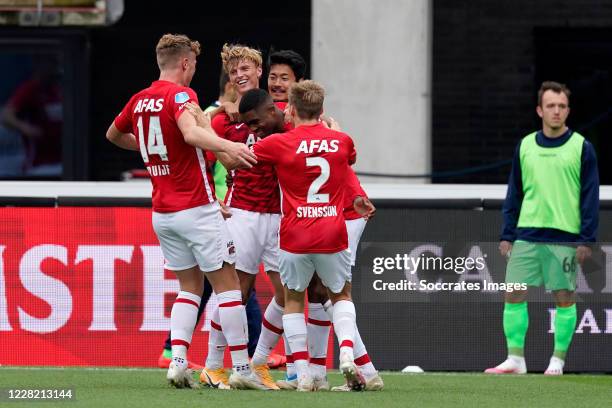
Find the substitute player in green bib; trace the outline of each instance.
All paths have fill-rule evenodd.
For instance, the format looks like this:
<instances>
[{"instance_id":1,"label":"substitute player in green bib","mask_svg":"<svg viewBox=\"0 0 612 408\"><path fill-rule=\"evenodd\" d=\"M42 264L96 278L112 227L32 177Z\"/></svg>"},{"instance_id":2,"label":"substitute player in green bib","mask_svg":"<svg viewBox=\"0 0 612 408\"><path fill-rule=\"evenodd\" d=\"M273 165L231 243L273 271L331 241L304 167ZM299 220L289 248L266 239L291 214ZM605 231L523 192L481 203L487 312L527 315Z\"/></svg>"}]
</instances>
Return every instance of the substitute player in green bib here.
<instances>
[{"instance_id":1,"label":"substitute player in green bib","mask_svg":"<svg viewBox=\"0 0 612 408\"><path fill-rule=\"evenodd\" d=\"M499 248L502 255L509 257L506 273L506 283L544 286L553 293L556 304L554 324L554 351L545 375L563 375L566 354L572 339L577 319L575 298L577 263L581 264L591 253L588 243L595 242L598 227L599 181L595 151L592 146L583 136L567 127L566 122L569 112L569 90L565 85L549 81L542 84L538 93L537 113L542 120L542 129L523 138L516 148L505 201L503 207L504 224ZM484 372L493 374L523 374L527 372L524 354L524 344L528 325L527 290L516 290L505 294L503 325L508 347L508 358L501 364Z\"/></svg>"}]
</instances>

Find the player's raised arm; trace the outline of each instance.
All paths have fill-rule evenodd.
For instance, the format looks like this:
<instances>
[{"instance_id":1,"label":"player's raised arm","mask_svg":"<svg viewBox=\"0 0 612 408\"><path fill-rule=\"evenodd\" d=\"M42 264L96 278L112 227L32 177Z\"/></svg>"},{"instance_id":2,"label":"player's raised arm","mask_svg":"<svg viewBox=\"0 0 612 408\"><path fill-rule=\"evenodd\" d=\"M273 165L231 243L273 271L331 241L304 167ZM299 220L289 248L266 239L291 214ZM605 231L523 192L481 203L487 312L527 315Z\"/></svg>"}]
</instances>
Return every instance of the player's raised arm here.
<instances>
[{"instance_id":1,"label":"player's raised arm","mask_svg":"<svg viewBox=\"0 0 612 408\"><path fill-rule=\"evenodd\" d=\"M200 107L201 106L191 102L185 103L185 108L196 120L197 126L201 127L205 129L210 129L216 133L215 129L211 125L211 119L209 113L205 113ZM230 170L237 168L238 162L226 153L220 151L215 154L216 158L220 161L225 168Z\"/></svg>"},{"instance_id":2,"label":"player's raised arm","mask_svg":"<svg viewBox=\"0 0 612 408\"><path fill-rule=\"evenodd\" d=\"M225 153L228 157L227 163L230 168L249 168L257 163L256 157L248 148L245 144L231 142L217 136L211 128L203 128L198 126L195 119L192 115L186 115L182 114L179 118L177 123L186 142L191 145L209 151Z\"/></svg>"},{"instance_id":3,"label":"player's raised arm","mask_svg":"<svg viewBox=\"0 0 612 408\"><path fill-rule=\"evenodd\" d=\"M187 102L184 106L188 113L194 116L196 120L196 124L200 127L207 129L211 127L211 116L207 113L203 111L199 105L193 102Z\"/></svg>"},{"instance_id":4,"label":"player's raised arm","mask_svg":"<svg viewBox=\"0 0 612 408\"><path fill-rule=\"evenodd\" d=\"M256 155L259 163L263 163L275 165L278 159L278 135L272 135L265 137L267 138L258 141L251 147L251 151Z\"/></svg>"}]
</instances>

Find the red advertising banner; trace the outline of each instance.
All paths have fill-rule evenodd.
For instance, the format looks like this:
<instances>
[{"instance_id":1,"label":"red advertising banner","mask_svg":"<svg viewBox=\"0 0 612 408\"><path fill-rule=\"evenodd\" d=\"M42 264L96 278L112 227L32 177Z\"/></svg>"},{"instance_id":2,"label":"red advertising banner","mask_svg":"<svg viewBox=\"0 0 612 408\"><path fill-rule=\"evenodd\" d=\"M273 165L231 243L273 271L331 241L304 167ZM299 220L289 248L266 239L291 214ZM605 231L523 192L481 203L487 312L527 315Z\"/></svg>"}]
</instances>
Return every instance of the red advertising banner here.
<instances>
[{"instance_id":1,"label":"red advertising banner","mask_svg":"<svg viewBox=\"0 0 612 408\"><path fill-rule=\"evenodd\" d=\"M162 254L151 224L151 210L147 208L116 207L110 208L61 207L57 208L0 208L0 345L0 365L117 366L155 367L169 328L170 310L178 289L178 283L171 272L164 271ZM206 355L210 314L217 301L213 296L194 334L189 359L202 365ZM273 294L264 273L257 278L257 294L263 312Z\"/></svg>"}]
</instances>

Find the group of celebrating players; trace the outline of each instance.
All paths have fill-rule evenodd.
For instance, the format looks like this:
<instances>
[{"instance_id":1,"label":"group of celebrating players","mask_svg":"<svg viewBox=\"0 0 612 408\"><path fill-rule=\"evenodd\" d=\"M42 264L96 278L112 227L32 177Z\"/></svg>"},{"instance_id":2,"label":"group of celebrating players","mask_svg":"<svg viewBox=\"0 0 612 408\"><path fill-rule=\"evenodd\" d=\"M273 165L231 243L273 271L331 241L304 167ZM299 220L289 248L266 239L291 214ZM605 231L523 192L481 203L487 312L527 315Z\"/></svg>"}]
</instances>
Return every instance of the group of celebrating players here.
<instances>
[{"instance_id":1,"label":"group of celebrating players","mask_svg":"<svg viewBox=\"0 0 612 408\"><path fill-rule=\"evenodd\" d=\"M106 137L119 147L140 152L153 184L152 220L165 260L165 268L175 272L181 288L171 310L171 360L167 374L168 382L177 387L197 387L186 355L201 308L205 277L217 296L218 306L212 315L207 359L199 381L215 388L315 391L331 389L326 376L327 341L332 324L340 346L339 367L347 383L332 388L338 391L381 390L384 385L369 356L357 329L355 308L351 298L351 273L358 242L368 220L375 212L351 167L356 157L354 142L332 119L323 117L324 89L318 83L304 79L305 60L293 51L277 51L268 66L269 92L258 88L264 64L260 51L243 45L224 45L221 54L223 67L237 100L227 101L206 113L199 108L197 95L189 86L194 75L201 44L183 35L165 34L155 47L161 76L147 88L135 94L111 124ZM274 296L264 312L259 339L251 361L247 352L248 324L245 306L251 295L261 263L274 289ZM287 356L287 379L275 382L268 369L268 358L282 335ZM212 170L215 160L231 171L231 184L222 203L216 199ZM232 363L231 376L223 366L224 351L229 346ZM304 315L306 289L308 293L308 320Z\"/></svg>"}]
</instances>

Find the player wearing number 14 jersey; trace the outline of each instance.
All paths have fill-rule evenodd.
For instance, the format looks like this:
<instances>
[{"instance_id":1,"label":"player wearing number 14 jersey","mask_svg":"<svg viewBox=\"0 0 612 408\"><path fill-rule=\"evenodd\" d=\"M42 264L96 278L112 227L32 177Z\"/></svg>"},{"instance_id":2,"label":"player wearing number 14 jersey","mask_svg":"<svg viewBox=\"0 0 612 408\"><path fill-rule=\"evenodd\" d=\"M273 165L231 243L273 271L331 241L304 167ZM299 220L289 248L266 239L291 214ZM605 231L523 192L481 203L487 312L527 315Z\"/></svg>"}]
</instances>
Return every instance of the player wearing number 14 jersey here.
<instances>
[{"instance_id":1,"label":"player wearing number 14 jersey","mask_svg":"<svg viewBox=\"0 0 612 408\"><path fill-rule=\"evenodd\" d=\"M353 345L355 334L355 309L350 296L350 256L343 212L347 202L359 202L360 192L354 189L347 190L346 181L350 175L350 164L354 163L356 155L352 139L346 134L329 129L318 121L322 112L324 89L314 81L304 81L291 86L289 101L289 111L294 120L296 128L283 134L271 135L255 144L252 149L258 157L258 162L272 164L276 171L282 194L282 215L280 233L280 270L282 282L285 286L285 310L283 318L283 326L291 349L298 375L298 391L313 391L313 379L308 367L307 332L304 316L304 293L315 271L329 290L334 307L333 324L340 346L340 368L351 386L362 387L364 382L354 362ZM366 216L371 209L359 206L358 210Z\"/></svg>"},{"instance_id":2,"label":"player wearing number 14 jersey","mask_svg":"<svg viewBox=\"0 0 612 408\"><path fill-rule=\"evenodd\" d=\"M150 174L153 187L153 225L166 261L165 268L174 271L179 281L180 291L171 311L171 335L172 359L167 375L168 382L177 387L195 387L192 374L187 367L187 350L190 345L203 289L203 272L207 273L207 277L218 296L221 309L220 320L230 347L234 371L231 380L237 388L256 388L249 379L251 374L247 351L247 329L238 281L234 267L234 248L215 199L205 157L205 150L215 151L228 167L244 166L249 167L256 161L246 145L221 139L216 136L210 126L198 127L193 116L185 113L185 104L190 101L197 102L196 94L188 87L195 72L197 56L200 52L200 44L183 35L165 34L156 46L157 61L160 71L159 80L133 96L108 129L107 139L122 148L139 151Z\"/></svg>"}]
</instances>

